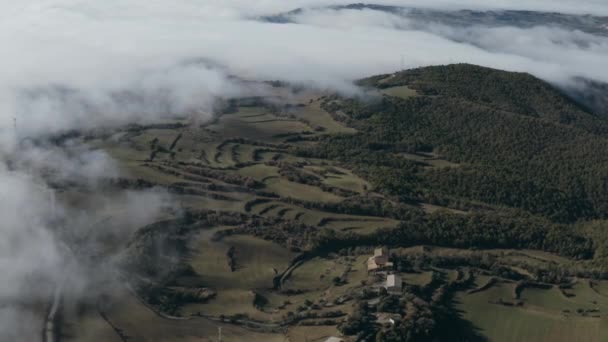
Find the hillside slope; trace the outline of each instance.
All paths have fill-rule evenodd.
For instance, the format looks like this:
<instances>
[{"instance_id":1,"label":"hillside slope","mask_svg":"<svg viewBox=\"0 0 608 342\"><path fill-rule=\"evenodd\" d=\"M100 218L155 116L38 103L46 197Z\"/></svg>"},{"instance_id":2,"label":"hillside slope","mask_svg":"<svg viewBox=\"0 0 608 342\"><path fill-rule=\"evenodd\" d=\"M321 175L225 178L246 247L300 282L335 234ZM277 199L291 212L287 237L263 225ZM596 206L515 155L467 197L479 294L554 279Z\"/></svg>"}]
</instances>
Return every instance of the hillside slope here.
<instances>
[{"instance_id":1,"label":"hillside slope","mask_svg":"<svg viewBox=\"0 0 608 342\"><path fill-rule=\"evenodd\" d=\"M605 218L608 207L606 195L608 188L608 122L579 106L550 85L528 74L512 73L469 65L451 65L416 69L390 75L382 75L359 81L361 85L378 89L386 94L393 88L406 87L416 92L416 96L398 97L387 95L371 100L334 98L325 102L325 108L331 111L346 113L362 132L355 138L362 142L355 147L379 145L396 155L405 152L432 152L461 167L427 170L415 168L410 172L402 170L403 178L411 181L393 185L396 193L407 193L442 202L455 198L523 209L532 213L542 215L558 222L570 222L580 219ZM330 137L324 145L331 149L341 137Z\"/></svg>"}]
</instances>

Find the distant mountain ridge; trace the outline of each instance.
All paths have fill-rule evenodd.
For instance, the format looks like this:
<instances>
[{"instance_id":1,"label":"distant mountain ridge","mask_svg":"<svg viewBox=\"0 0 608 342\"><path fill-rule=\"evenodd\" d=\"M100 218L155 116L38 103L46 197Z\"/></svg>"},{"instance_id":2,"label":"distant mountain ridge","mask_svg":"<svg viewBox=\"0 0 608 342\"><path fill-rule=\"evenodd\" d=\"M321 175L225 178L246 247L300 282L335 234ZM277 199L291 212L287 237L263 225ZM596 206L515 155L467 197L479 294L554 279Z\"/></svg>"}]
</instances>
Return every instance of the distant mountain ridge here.
<instances>
[{"instance_id":1,"label":"distant mountain ridge","mask_svg":"<svg viewBox=\"0 0 608 342\"><path fill-rule=\"evenodd\" d=\"M258 20L275 23L295 23L295 17L311 10L371 10L395 14L413 21L414 26L420 23L433 22L451 26L464 27L478 25L494 27L505 26L514 26L524 28L528 28L541 25L559 27L570 30L577 30L595 35L608 36L608 17L604 17L589 15L575 15L558 13L516 10L495 10L491 11L465 10L450 11L418 8L401 6L395 6L361 3L354 4L311 8L299 8L286 12L273 15L259 17Z\"/></svg>"}]
</instances>

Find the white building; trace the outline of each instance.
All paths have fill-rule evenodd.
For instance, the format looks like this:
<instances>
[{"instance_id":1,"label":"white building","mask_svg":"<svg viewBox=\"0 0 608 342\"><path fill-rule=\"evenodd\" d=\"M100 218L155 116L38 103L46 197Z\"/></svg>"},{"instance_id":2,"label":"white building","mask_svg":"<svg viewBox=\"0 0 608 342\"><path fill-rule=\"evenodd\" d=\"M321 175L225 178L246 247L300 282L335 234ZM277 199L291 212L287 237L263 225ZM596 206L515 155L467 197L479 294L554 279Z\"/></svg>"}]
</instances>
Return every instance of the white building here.
<instances>
[{"instance_id":1,"label":"white building","mask_svg":"<svg viewBox=\"0 0 608 342\"><path fill-rule=\"evenodd\" d=\"M376 323L383 325L393 325L397 322L402 320L402 316L398 314L381 312L375 314L376 318Z\"/></svg>"},{"instance_id":2,"label":"white building","mask_svg":"<svg viewBox=\"0 0 608 342\"><path fill-rule=\"evenodd\" d=\"M326 338L325 342L344 342L345 340L341 338L337 337L331 337L327 339Z\"/></svg>"},{"instance_id":3,"label":"white building","mask_svg":"<svg viewBox=\"0 0 608 342\"><path fill-rule=\"evenodd\" d=\"M401 293L402 287L402 280L400 276L395 274L391 274L387 276L386 284L385 287L389 293Z\"/></svg>"}]
</instances>

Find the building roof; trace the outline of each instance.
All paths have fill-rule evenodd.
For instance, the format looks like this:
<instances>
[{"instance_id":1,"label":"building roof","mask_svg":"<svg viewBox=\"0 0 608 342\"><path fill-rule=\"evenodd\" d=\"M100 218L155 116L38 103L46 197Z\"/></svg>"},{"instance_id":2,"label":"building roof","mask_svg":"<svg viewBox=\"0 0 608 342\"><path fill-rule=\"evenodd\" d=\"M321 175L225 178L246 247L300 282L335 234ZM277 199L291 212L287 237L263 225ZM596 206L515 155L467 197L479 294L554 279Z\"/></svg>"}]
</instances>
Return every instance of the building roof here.
<instances>
[{"instance_id":1,"label":"building roof","mask_svg":"<svg viewBox=\"0 0 608 342\"><path fill-rule=\"evenodd\" d=\"M381 247L383 248L376 248L374 251L374 257L381 257L388 256L388 249L385 247Z\"/></svg>"},{"instance_id":2,"label":"building roof","mask_svg":"<svg viewBox=\"0 0 608 342\"><path fill-rule=\"evenodd\" d=\"M380 258L373 256L367 259L367 267L368 271L379 270L377 269L385 268L389 268L393 266L393 262L387 262L382 258Z\"/></svg>"},{"instance_id":3,"label":"building roof","mask_svg":"<svg viewBox=\"0 0 608 342\"><path fill-rule=\"evenodd\" d=\"M391 274L387 276L386 286L389 287L395 287L400 288L402 285L402 280L400 276L395 274Z\"/></svg>"},{"instance_id":4,"label":"building roof","mask_svg":"<svg viewBox=\"0 0 608 342\"><path fill-rule=\"evenodd\" d=\"M376 322L380 324L395 324L395 322L399 321L403 318L398 314L381 312L375 314L376 318Z\"/></svg>"},{"instance_id":5,"label":"building roof","mask_svg":"<svg viewBox=\"0 0 608 342\"><path fill-rule=\"evenodd\" d=\"M379 268L380 267L376 262L375 257L369 257L367 263L367 267L368 271L375 270Z\"/></svg>"},{"instance_id":6,"label":"building roof","mask_svg":"<svg viewBox=\"0 0 608 342\"><path fill-rule=\"evenodd\" d=\"M325 342L344 342L344 339L338 337L334 337L332 336L325 340Z\"/></svg>"}]
</instances>

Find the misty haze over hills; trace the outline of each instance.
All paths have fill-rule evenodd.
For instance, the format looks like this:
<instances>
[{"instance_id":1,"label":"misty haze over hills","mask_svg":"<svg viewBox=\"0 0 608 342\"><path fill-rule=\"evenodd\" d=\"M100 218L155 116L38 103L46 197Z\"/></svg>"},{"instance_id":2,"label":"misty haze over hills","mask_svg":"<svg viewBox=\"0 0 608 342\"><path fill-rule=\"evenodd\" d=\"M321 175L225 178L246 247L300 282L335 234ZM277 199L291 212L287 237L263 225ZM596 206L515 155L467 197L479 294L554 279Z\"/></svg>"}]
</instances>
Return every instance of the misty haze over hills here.
<instances>
[{"instance_id":1,"label":"misty haze over hills","mask_svg":"<svg viewBox=\"0 0 608 342\"><path fill-rule=\"evenodd\" d=\"M258 20L271 23L290 24L305 24L316 23L310 19L316 15L330 14L338 16L356 11L372 11L386 13L396 16L388 25L396 29L429 31L458 43L469 44L485 50L497 52L509 47L486 44L490 41L482 35L491 33L492 29L499 29L507 27L515 27L519 29L533 29L539 27L547 27L555 29L580 32L600 36L608 36L608 16L581 15L550 12L507 10L489 10L485 11L475 10L443 10L387 5L357 3L353 4L307 8L299 8L284 13L259 17ZM606 92L606 83L580 77L572 79L562 88L574 98L592 109L605 115L608 96ZM580 39L573 39L571 43L583 49L590 48L592 43L581 37ZM558 44L566 44L557 37L555 41Z\"/></svg>"},{"instance_id":2,"label":"misty haze over hills","mask_svg":"<svg viewBox=\"0 0 608 342\"><path fill-rule=\"evenodd\" d=\"M608 178L605 152L608 143L608 6L604 0L456 1L377 0L364 4L346 0L107 0L0 0L0 161L0 341L216 341L217 326L223 327L226 341L297 341L341 335L348 341L377 339L395 342L405 335L449 341L441 331L450 331L471 342L500 336L502 316L523 322L521 336L537 338L532 328L542 323L564 339L584 333L593 342L606 337L608 247ZM403 292L387 293L384 274L368 273L369 258L380 245L392 248L390 272L403 275ZM529 316L534 309L550 318L539 323ZM492 322L486 312L504 313Z\"/></svg>"},{"instance_id":3,"label":"misty haze over hills","mask_svg":"<svg viewBox=\"0 0 608 342\"><path fill-rule=\"evenodd\" d=\"M1 72L3 126L10 128L13 114L22 112L21 129L28 130L72 128L84 124L89 118L78 103L91 107L116 108L99 112L94 120L124 121L124 114L115 114L121 107L141 119L158 116L147 104L155 106L153 97L170 85L165 105L179 109L193 108L191 92L214 96L227 92L239 92L239 87L225 77L230 74L243 78L281 80L352 92L351 80L374 74L420 66L464 62L514 71L529 72L558 85L577 85L571 79L578 77L597 82L608 82L604 60L608 45L601 3L589 1L582 5L577 2L480 2L470 1L447 5L441 1L425 2L426 9L414 9L411 2L382 1L374 5L351 5L342 1L268 1L259 6L240 1L216 2L181 1L168 7L159 1L151 2L136 1L100 3L81 0L32 0L4 5L1 40L6 52ZM254 18L282 18L294 8L302 8L287 16L298 25L277 25L259 21ZM137 92L139 105L117 100L116 94ZM42 94L48 86L50 96L37 96L31 102L31 92ZM70 97L51 90L59 87L70 90ZM205 60L210 65L186 63L190 60ZM546 12L515 11L515 9L542 10ZM63 115L58 116L53 108L62 108Z\"/></svg>"},{"instance_id":4,"label":"misty haze over hills","mask_svg":"<svg viewBox=\"0 0 608 342\"><path fill-rule=\"evenodd\" d=\"M494 11L464 10L445 11L429 9L423 9L412 7L406 7L358 3L354 4L303 9L299 8L285 13L260 17L261 20L277 23L297 23L298 17L303 15L307 12L325 10L341 11L354 10L372 10L394 14L414 22L410 24L412 28L423 28L433 23L449 26L458 26L463 27L479 25L492 27L509 26L524 28L529 28L537 26L549 26L572 30L579 30L587 33L608 36L608 17L602 16L565 14L554 12L521 11L511 10Z\"/></svg>"}]
</instances>

